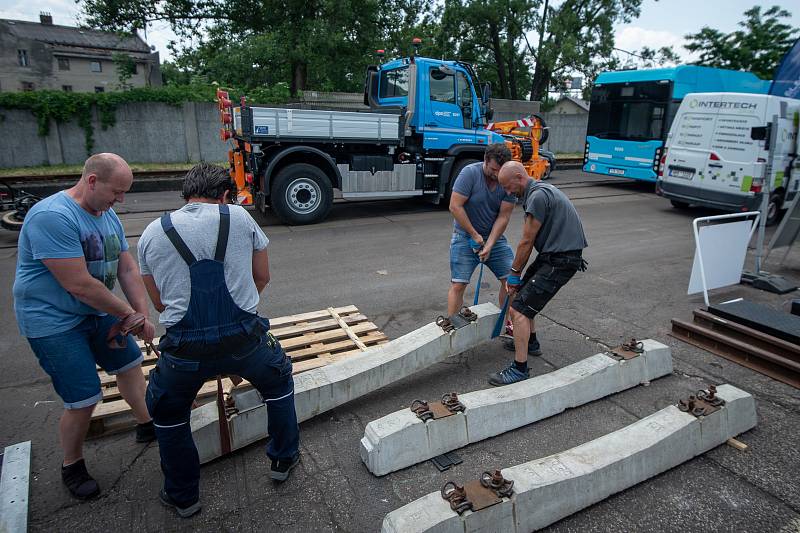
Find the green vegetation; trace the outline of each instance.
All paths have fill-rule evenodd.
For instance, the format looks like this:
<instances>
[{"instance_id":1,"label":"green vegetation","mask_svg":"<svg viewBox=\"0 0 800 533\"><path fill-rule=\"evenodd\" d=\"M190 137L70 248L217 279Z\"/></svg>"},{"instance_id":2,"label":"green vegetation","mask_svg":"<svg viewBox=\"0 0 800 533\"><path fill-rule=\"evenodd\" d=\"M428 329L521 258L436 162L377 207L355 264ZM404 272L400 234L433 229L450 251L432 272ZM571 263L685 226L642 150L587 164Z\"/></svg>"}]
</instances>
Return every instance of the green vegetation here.
<instances>
[{"instance_id":1,"label":"green vegetation","mask_svg":"<svg viewBox=\"0 0 800 533\"><path fill-rule=\"evenodd\" d=\"M700 32L685 36L689 42L686 46L687 50L700 53L699 65L748 71L753 73L766 80L770 80L783 57L791 47L798 36L799 30L784 22L790 20L792 14L778 6L773 6L762 12L760 6L757 5L744 12L745 19L738 24L742 29L729 33L724 33L706 26Z\"/></svg>"},{"instance_id":2,"label":"green vegetation","mask_svg":"<svg viewBox=\"0 0 800 533\"><path fill-rule=\"evenodd\" d=\"M215 87L210 84L200 85L170 86L158 88L137 88L124 91L101 93L71 93L49 90L25 92L8 92L0 93L0 109L24 109L32 111L37 120L39 134L45 136L49 133L50 120L64 122L75 119L85 132L85 145L87 154L91 153L94 142L93 136L92 109L96 108L102 130L114 125L116 108L121 104L137 102L157 102L177 106L181 105L185 102L212 102L215 98ZM288 100L288 88L284 85L277 85L270 89L247 91L247 95L254 103L280 103ZM237 98L242 91L231 89L231 96Z\"/></svg>"},{"instance_id":3,"label":"green vegetation","mask_svg":"<svg viewBox=\"0 0 800 533\"><path fill-rule=\"evenodd\" d=\"M6 168L0 168L0 178L15 177L62 175L79 174L82 170L82 165L46 165L30 167ZM135 172L160 171L168 170L181 171L188 170L196 163L129 163L131 170ZM222 166L227 166L228 162L216 162Z\"/></svg>"}]
</instances>

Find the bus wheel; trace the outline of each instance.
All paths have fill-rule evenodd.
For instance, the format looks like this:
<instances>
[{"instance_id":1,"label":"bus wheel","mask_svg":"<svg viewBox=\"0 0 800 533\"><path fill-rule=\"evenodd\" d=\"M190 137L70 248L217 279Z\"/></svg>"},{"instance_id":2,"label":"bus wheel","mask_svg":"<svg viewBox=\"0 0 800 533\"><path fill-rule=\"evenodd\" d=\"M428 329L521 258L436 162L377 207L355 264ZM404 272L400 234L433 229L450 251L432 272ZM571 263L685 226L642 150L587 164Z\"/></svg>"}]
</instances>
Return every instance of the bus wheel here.
<instances>
[{"instance_id":1,"label":"bus wheel","mask_svg":"<svg viewBox=\"0 0 800 533\"><path fill-rule=\"evenodd\" d=\"M284 223L295 225L313 224L321 221L327 216L331 209L333 201L333 191L331 183L325 173L317 167L309 164L301 163L295 163L283 168L276 177L272 186L271 195L271 202L273 210Z\"/></svg>"},{"instance_id":2,"label":"bus wheel","mask_svg":"<svg viewBox=\"0 0 800 533\"><path fill-rule=\"evenodd\" d=\"M781 216L781 197L778 193L774 193L770 195L767 213L766 224L767 226L771 226L775 224L780 220Z\"/></svg>"},{"instance_id":3,"label":"bus wheel","mask_svg":"<svg viewBox=\"0 0 800 533\"><path fill-rule=\"evenodd\" d=\"M676 200L670 200L671 203L674 208L681 209L687 209L690 205L686 202L684 202Z\"/></svg>"}]
</instances>

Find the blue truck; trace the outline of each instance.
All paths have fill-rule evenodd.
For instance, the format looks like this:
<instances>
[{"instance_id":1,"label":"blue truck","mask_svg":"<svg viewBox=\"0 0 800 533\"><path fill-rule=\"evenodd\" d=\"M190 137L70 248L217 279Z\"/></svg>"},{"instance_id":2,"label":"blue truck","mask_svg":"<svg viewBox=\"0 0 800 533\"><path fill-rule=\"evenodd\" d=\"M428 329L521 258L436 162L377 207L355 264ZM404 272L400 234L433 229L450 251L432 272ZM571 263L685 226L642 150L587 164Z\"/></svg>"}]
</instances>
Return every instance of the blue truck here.
<instances>
[{"instance_id":1,"label":"blue truck","mask_svg":"<svg viewBox=\"0 0 800 533\"><path fill-rule=\"evenodd\" d=\"M543 124L538 117L493 124L489 84L481 84L472 66L467 63L419 57L415 55L367 67L363 101L369 108L368 112L273 108L249 106L244 98L235 107L225 91L218 91L222 140L230 143L229 157L232 175L237 183L239 203L265 211L269 208L286 224L311 224L323 220L332 208L335 188L348 200L422 197L434 203L448 203L452 182L464 166L482 160L486 145L501 142L508 144L514 158L523 163L531 176L540 177L548 171L548 161L538 154L539 141L545 141Z\"/></svg>"},{"instance_id":2,"label":"blue truck","mask_svg":"<svg viewBox=\"0 0 800 533\"><path fill-rule=\"evenodd\" d=\"M592 91L585 146L583 171L593 173L656 182L658 169L663 154L663 147L672 122L684 96L690 93L727 92L767 94L771 82L760 79L752 73L690 65L683 65L671 68L603 72L596 79Z\"/></svg>"}]
</instances>

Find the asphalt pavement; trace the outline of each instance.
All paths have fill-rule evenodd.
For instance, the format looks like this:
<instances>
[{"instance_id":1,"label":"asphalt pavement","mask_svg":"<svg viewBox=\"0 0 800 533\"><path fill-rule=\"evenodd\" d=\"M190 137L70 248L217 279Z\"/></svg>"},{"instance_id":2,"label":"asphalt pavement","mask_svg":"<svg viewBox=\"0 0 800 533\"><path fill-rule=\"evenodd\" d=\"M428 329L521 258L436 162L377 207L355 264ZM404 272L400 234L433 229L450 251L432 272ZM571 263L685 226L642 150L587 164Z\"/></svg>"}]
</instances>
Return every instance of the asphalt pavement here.
<instances>
[{"instance_id":1,"label":"asphalt pavement","mask_svg":"<svg viewBox=\"0 0 800 533\"><path fill-rule=\"evenodd\" d=\"M442 474L429 461L376 479L359 459L358 446L367 422L406 406L415 398L434 399L449 391L465 392L487 388L486 375L507 365L512 356L495 340L301 424L301 463L284 485L273 485L262 442L204 466L201 473L202 513L185 521L157 502L161 479L157 444L136 445L130 432L88 441L85 456L104 493L97 499L83 504L71 499L60 481L57 427L62 405L25 340L19 335L13 315L11 290L16 256L15 234L0 229L0 295L7 317L0 327L0 447L30 439L33 447L29 517L31 531L359 531L378 531L385 513L439 488L446 480L466 481L489 469L510 466L561 451L621 428L710 384L730 383L756 396L759 425L738 438L749 446L744 452L725 445L550 526L548 531L800 531L800 391L670 337L670 318L690 318L693 309L703 306L701 295L686 295L694 250L690 220L709 211L673 209L668 201L654 195L651 184L605 179L570 170L555 172L551 181L572 198L583 220L590 246L584 253L590 267L567 284L536 321L544 356L530 359L533 374L547 373L632 338L653 338L672 347L674 374L457 451L465 462ZM448 251L452 220L447 211L422 201L336 202L328 221L314 226L286 227L271 216L255 215L271 240L269 250L272 279L261 300L259 311L270 318L354 303L392 339L429 322L445 311L449 276ZM162 212L182 205L178 192L132 193L118 210L133 250L144 227ZM784 309L798 293L778 296L741 285L711 292L714 302L740 297ZM800 282L800 253L791 252L783 264L771 258L767 269ZM519 240L523 214L518 206L506 234L513 245ZM486 274L480 300L496 302L498 282ZM471 303L472 287L464 298Z\"/></svg>"}]
</instances>

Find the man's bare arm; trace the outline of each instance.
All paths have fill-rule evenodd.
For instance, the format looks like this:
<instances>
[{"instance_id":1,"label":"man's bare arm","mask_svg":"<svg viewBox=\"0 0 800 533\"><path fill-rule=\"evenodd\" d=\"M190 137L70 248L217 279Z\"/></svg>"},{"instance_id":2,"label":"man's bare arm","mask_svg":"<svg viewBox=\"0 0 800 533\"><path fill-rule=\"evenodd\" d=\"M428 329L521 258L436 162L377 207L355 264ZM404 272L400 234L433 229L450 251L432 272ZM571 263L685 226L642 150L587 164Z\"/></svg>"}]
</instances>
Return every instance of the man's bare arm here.
<instances>
[{"instance_id":1,"label":"man's bare arm","mask_svg":"<svg viewBox=\"0 0 800 533\"><path fill-rule=\"evenodd\" d=\"M118 279L122 290L128 300L135 310L147 316L149 315L149 311L147 303L147 297L138 266L134 258L128 251L120 252L118 264Z\"/></svg>"},{"instance_id":2,"label":"man's bare arm","mask_svg":"<svg viewBox=\"0 0 800 533\"><path fill-rule=\"evenodd\" d=\"M465 203L468 201L468 197L454 191L451 194L449 209L459 226L475 240L480 243L483 243L483 238L475 229L471 223L464 207Z\"/></svg>"},{"instance_id":3,"label":"man's bare arm","mask_svg":"<svg viewBox=\"0 0 800 533\"><path fill-rule=\"evenodd\" d=\"M530 214L526 214L523 229L522 237L517 247L514 259L512 265L512 269L516 272L520 273L527 263L531 255L536 237L541 227L541 223Z\"/></svg>"},{"instance_id":4,"label":"man's bare arm","mask_svg":"<svg viewBox=\"0 0 800 533\"><path fill-rule=\"evenodd\" d=\"M136 311L130 305L119 298L106 288L104 284L90 275L84 257L62 258L42 259L43 263L53 275L62 287L79 300L93 308L120 318L126 317Z\"/></svg>"},{"instance_id":5,"label":"man's bare arm","mask_svg":"<svg viewBox=\"0 0 800 533\"><path fill-rule=\"evenodd\" d=\"M258 293L260 294L269 282L270 278L268 254L266 248L253 252L252 265L253 277Z\"/></svg>"},{"instance_id":6,"label":"man's bare arm","mask_svg":"<svg viewBox=\"0 0 800 533\"><path fill-rule=\"evenodd\" d=\"M142 281L155 309L161 314L166 309L160 298L160 292L156 284L152 275L142 275Z\"/></svg>"},{"instance_id":7,"label":"man's bare arm","mask_svg":"<svg viewBox=\"0 0 800 533\"><path fill-rule=\"evenodd\" d=\"M479 254L481 261L486 261L488 258L492 248L497 241L504 233L510 220L515 204L510 202L501 202L500 210L497 218L494 223L490 234L484 246L484 248Z\"/></svg>"}]
</instances>

